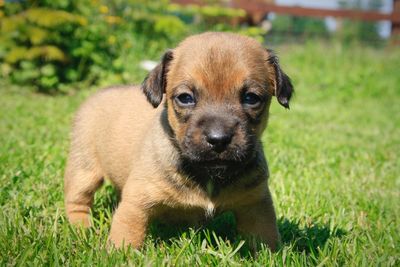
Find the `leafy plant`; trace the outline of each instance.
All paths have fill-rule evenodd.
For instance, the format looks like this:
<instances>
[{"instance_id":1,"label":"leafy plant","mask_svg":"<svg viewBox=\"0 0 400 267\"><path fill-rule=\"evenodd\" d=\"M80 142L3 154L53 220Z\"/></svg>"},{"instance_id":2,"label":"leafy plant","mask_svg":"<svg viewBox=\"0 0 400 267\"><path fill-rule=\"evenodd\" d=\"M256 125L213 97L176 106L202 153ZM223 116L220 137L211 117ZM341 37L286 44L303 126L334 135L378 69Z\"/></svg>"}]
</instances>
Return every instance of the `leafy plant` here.
<instances>
[{"instance_id":1,"label":"leafy plant","mask_svg":"<svg viewBox=\"0 0 400 267\"><path fill-rule=\"evenodd\" d=\"M20 83L30 83L37 84L42 90L46 90L54 86L63 78L60 72L60 67L66 65L71 59L69 55L64 52L61 41L62 34L71 34L75 26L87 23L85 17L60 10L52 10L40 7L33 7L25 10L20 7L18 8L12 8L18 11L13 13L10 9L5 9L5 16L1 21L1 38L0 59L3 61L2 66L2 75L10 77L13 82Z\"/></svg>"},{"instance_id":2,"label":"leafy plant","mask_svg":"<svg viewBox=\"0 0 400 267\"><path fill-rule=\"evenodd\" d=\"M70 5L61 0L51 4L45 2L27 1L28 3L23 2L7 3L4 7L4 16L1 21L1 36L0 58L2 62L2 76L10 78L12 82L23 84L31 84L37 87L39 91L50 93L57 90L64 83L69 83L83 80L89 77L92 72L90 68L94 65L106 67L110 64L109 56L115 54L114 44L108 41L108 29L106 20L99 20L100 23L94 23L94 17L89 15L84 6L91 3L87 1L80 1L79 4Z\"/></svg>"}]
</instances>

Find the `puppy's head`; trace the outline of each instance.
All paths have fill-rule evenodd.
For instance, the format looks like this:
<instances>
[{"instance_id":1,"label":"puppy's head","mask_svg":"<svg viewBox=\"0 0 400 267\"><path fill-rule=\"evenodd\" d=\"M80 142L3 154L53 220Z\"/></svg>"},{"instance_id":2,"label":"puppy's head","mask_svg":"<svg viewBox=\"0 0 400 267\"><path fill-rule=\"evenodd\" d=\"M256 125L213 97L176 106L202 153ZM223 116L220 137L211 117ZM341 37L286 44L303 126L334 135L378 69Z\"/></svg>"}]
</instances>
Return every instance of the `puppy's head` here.
<instances>
[{"instance_id":1,"label":"puppy's head","mask_svg":"<svg viewBox=\"0 0 400 267\"><path fill-rule=\"evenodd\" d=\"M288 109L293 89L289 78L281 69L275 55L269 50L264 49L258 42L250 38L233 34L223 33L206 33L187 38L176 49L166 52L160 64L151 72L143 83L142 88L149 101L154 107L158 106L165 96L169 124L174 134L175 141L184 158L193 163L197 163L203 166L238 166L254 157L255 147L261 134L266 126L269 108L272 96L276 96L279 103Z\"/></svg>"}]
</instances>

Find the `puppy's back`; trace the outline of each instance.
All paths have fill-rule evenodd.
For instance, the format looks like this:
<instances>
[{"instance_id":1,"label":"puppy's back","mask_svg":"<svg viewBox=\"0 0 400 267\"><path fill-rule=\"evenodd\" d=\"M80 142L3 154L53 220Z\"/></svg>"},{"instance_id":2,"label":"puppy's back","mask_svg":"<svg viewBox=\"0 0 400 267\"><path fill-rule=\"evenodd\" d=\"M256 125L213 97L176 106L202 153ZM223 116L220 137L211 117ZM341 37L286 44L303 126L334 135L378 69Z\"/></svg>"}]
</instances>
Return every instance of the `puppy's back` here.
<instances>
[{"instance_id":1,"label":"puppy's back","mask_svg":"<svg viewBox=\"0 0 400 267\"><path fill-rule=\"evenodd\" d=\"M116 185L121 188L129 174L135 155L140 152L141 145L151 125L152 119L158 111L149 104L139 87L134 86L130 87L113 87L102 90L95 94L82 104L75 117L71 139L71 148L69 162L75 165L85 165L80 167L98 170L104 178L104 176L110 177Z\"/></svg>"}]
</instances>

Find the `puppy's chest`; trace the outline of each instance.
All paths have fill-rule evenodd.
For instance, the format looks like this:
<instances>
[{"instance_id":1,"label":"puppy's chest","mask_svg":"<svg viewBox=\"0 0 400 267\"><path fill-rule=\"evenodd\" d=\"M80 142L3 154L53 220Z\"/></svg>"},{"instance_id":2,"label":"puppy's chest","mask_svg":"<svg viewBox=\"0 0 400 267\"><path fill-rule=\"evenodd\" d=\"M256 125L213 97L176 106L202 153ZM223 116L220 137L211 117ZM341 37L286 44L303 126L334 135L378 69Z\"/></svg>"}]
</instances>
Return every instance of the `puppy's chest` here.
<instances>
[{"instance_id":1,"label":"puppy's chest","mask_svg":"<svg viewBox=\"0 0 400 267\"><path fill-rule=\"evenodd\" d=\"M176 190L171 204L179 208L190 209L202 209L206 217L213 217L216 213L232 209L234 207L259 195L260 187L265 179L264 177L252 177L236 183L226 186L210 179L204 185L190 186L181 185L180 188Z\"/></svg>"},{"instance_id":2,"label":"puppy's chest","mask_svg":"<svg viewBox=\"0 0 400 267\"><path fill-rule=\"evenodd\" d=\"M178 208L189 209L201 209L205 211L205 215L210 217L213 216L216 210L221 204L221 200L216 191L212 182L207 185L208 189L197 186L181 184L179 188L175 188L174 193L170 199L170 205Z\"/></svg>"}]
</instances>

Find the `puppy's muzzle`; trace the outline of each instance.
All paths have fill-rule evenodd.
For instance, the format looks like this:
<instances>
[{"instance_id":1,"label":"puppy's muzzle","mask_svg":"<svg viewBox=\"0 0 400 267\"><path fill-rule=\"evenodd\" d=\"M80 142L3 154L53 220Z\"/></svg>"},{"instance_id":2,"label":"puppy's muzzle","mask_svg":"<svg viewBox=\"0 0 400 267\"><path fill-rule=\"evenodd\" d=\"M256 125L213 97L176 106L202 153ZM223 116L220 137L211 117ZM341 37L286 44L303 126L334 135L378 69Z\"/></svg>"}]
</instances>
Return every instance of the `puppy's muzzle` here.
<instances>
[{"instance_id":1,"label":"puppy's muzzle","mask_svg":"<svg viewBox=\"0 0 400 267\"><path fill-rule=\"evenodd\" d=\"M204 128L203 134L207 143L215 152L220 153L226 150L231 142L237 127L238 123L235 119L229 118L231 119L221 117L221 118L217 117L207 118Z\"/></svg>"}]
</instances>

